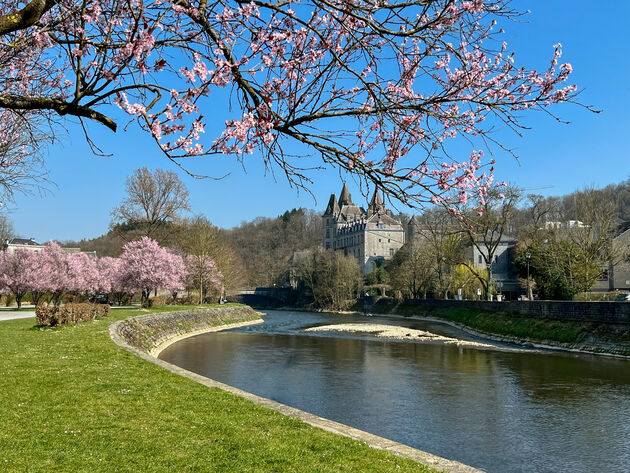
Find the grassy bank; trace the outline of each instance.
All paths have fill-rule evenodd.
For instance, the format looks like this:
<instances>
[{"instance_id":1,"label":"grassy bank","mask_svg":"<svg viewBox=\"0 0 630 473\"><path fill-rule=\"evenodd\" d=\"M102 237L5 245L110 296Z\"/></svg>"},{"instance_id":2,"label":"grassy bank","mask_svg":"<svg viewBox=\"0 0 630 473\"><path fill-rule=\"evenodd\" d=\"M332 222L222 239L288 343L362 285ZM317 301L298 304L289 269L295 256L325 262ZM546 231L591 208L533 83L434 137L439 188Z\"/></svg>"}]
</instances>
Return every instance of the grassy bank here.
<instances>
[{"instance_id":1,"label":"grassy bank","mask_svg":"<svg viewBox=\"0 0 630 473\"><path fill-rule=\"evenodd\" d=\"M211 389L166 371L123 350L110 340L107 328L112 321L149 312L148 310L112 310L107 318L73 326L45 329L34 328L34 318L0 322L0 470L4 472L189 472L270 472L395 471L432 472L429 468L384 452L372 449L359 442L320 430L217 389Z\"/></svg>"},{"instance_id":2,"label":"grassy bank","mask_svg":"<svg viewBox=\"0 0 630 473\"><path fill-rule=\"evenodd\" d=\"M591 351L630 355L630 332L629 327L599 323L538 319L498 312L489 312L466 308L429 308L416 305L387 303L389 304L377 304L372 312L386 314L392 313L405 316L427 316L439 318L464 325L474 330L502 337L514 337L519 339L544 343L554 343L578 346L583 345Z\"/></svg>"}]
</instances>

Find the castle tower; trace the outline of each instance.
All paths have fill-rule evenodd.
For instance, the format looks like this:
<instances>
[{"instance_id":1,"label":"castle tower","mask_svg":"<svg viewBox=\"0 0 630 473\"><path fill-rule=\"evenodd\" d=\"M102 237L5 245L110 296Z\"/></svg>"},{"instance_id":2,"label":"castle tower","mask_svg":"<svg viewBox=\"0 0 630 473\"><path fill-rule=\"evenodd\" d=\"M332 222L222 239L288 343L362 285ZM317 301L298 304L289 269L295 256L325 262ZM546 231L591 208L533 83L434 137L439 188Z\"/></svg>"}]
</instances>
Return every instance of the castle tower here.
<instances>
[{"instance_id":1,"label":"castle tower","mask_svg":"<svg viewBox=\"0 0 630 473\"><path fill-rule=\"evenodd\" d=\"M367 210L354 204L346 184L344 182L338 201L335 194L331 195L326 209L322 216L323 220L323 248L341 252L346 256L352 256L356 258L365 274L372 270L374 266L382 261L391 259L396 251L404 244L405 238L403 227L391 214L386 208L381 194L377 189L374 193Z\"/></svg>"},{"instance_id":2,"label":"castle tower","mask_svg":"<svg viewBox=\"0 0 630 473\"><path fill-rule=\"evenodd\" d=\"M336 196L333 192L330 197L328 205L322 217L323 221L323 246L325 249L329 249L333 248L333 243L336 232L336 220L338 213L339 215L340 208L337 202Z\"/></svg>"},{"instance_id":3,"label":"castle tower","mask_svg":"<svg viewBox=\"0 0 630 473\"><path fill-rule=\"evenodd\" d=\"M352 201L351 196L346 183L344 182L340 196L339 201L339 207L346 205L350 206L354 206L354 204Z\"/></svg>"},{"instance_id":4,"label":"castle tower","mask_svg":"<svg viewBox=\"0 0 630 473\"><path fill-rule=\"evenodd\" d=\"M385 212L385 205L378 190L379 189L375 189L373 196L370 203L368 207L368 217L372 216L373 214Z\"/></svg>"}]
</instances>

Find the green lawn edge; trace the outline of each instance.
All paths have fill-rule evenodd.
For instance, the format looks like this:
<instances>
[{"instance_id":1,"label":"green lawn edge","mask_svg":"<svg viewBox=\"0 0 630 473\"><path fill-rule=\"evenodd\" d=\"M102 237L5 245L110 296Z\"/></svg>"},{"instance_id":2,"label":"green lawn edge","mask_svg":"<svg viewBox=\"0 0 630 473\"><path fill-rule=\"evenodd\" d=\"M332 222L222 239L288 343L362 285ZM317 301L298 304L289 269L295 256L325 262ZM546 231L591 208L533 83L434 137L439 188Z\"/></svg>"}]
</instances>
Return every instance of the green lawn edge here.
<instances>
[{"instance_id":1,"label":"green lawn edge","mask_svg":"<svg viewBox=\"0 0 630 473\"><path fill-rule=\"evenodd\" d=\"M34 318L0 321L0 420L0 470L4 472L259 472L405 471L414 472L435 472L428 467L383 451L370 448L366 444L316 428L218 389L209 388L167 371L135 356L115 344L109 337L109 325L117 320L148 313L186 309L191 307L168 307L164 308L113 310L107 318L81 324L43 329L35 327Z\"/></svg>"},{"instance_id":2,"label":"green lawn edge","mask_svg":"<svg viewBox=\"0 0 630 473\"><path fill-rule=\"evenodd\" d=\"M570 345L578 345L587 341L594 344L600 343L617 345L616 353L630 355L630 330L624 326L615 326L610 324L533 318L525 316L519 316L504 312L492 312L463 307L437 308L401 303L402 304L389 303L375 306L373 313L398 315L408 317L413 316L432 317L456 323L480 332L490 335L519 339L525 342L556 343Z\"/></svg>"}]
</instances>

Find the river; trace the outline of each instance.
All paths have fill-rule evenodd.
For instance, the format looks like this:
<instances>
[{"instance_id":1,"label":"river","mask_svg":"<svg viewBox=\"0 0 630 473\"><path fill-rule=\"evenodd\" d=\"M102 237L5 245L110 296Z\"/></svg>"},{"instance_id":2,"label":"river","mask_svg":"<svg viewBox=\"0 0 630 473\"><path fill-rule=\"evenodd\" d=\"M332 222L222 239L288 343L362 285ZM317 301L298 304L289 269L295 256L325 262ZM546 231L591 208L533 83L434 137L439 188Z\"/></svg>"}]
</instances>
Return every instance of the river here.
<instances>
[{"instance_id":1,"label":"river","mask_svg":"<svg viewBox=\"0 0 630 473\"><path fill-rule=\"evenodd\" d=\"M489 348L386 340L350 333L303 333L303 328L348 322L395 324L470 341L480 340L439 322L268 310L264 323L236 330L200 335L173 344L160 354L161 359L208 377L253 393L408 445L494 473L541 472L585 472L629 473L630 466L630 361L578 354L535 350L510 350L510 345L500 344Z\"/></svg>"}]
</instances>

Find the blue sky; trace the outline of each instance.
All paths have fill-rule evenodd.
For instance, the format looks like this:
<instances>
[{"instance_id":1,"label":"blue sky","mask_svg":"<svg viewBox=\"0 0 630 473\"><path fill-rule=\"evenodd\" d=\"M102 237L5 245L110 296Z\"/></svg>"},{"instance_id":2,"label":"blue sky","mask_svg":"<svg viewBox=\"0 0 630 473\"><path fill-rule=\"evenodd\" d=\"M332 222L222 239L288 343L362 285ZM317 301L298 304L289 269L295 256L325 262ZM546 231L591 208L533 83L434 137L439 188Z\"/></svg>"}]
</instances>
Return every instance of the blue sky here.
<instances>
[{"instance_id":1,"label":"blue sky","mask_svg":"<svg viewBox=\"0 0 630 473\"><path fill-rule=\"evenodd\" d=\"M540 70L546 67L553 52L553 44L561 42L563 46L563 61L572 63L574 70L571 82L577 83L583 91L580 100L603 111L598 115L576 106L556 106L553 111L571 124L561 124L541 113L526 114L523 122L532 128L522 138L508 134L505 140L521 156L518 162L508 155L497 151L496 176L525 188L545 187L535 191L547 195L560 195L588 185L602 186L630 178L630 113L630 2L611 1L589 2L583 0L527 1L519 0L512 3L515 8L532 11L520 24L505 24L509 50L516 50L516 63ZM94 157L78 129L70 125L71 135L48 150L46 160L51 180L57 185L44 194L18 195L9 215L18 234L41 241L92 238L107 231L111 210L124 198L124 181L137 167L162 168L176 171L189 189L193 213L206 215L216 225L228 228L259 216L276 216L293 207L324 209L331 192L339 193L343 176L334 170L314 174L315 182L310 188L318 202L308 194L291 188L282 174L276 170L275 177L254 158L247 159L245 173L232 157L204 157L190 164L196 172L218 176L230 171L230 176L222 180L194 180L180 171L160 154L152 141L133 125L115 135L95 125L91 125L93 139L114 157ZM361 197L355 183L349 179L348 183L356 203L361 204ZM212 110L205 115L215 114L221 124L225 118L221 110Z\"/></svg>"}]
</instances>

